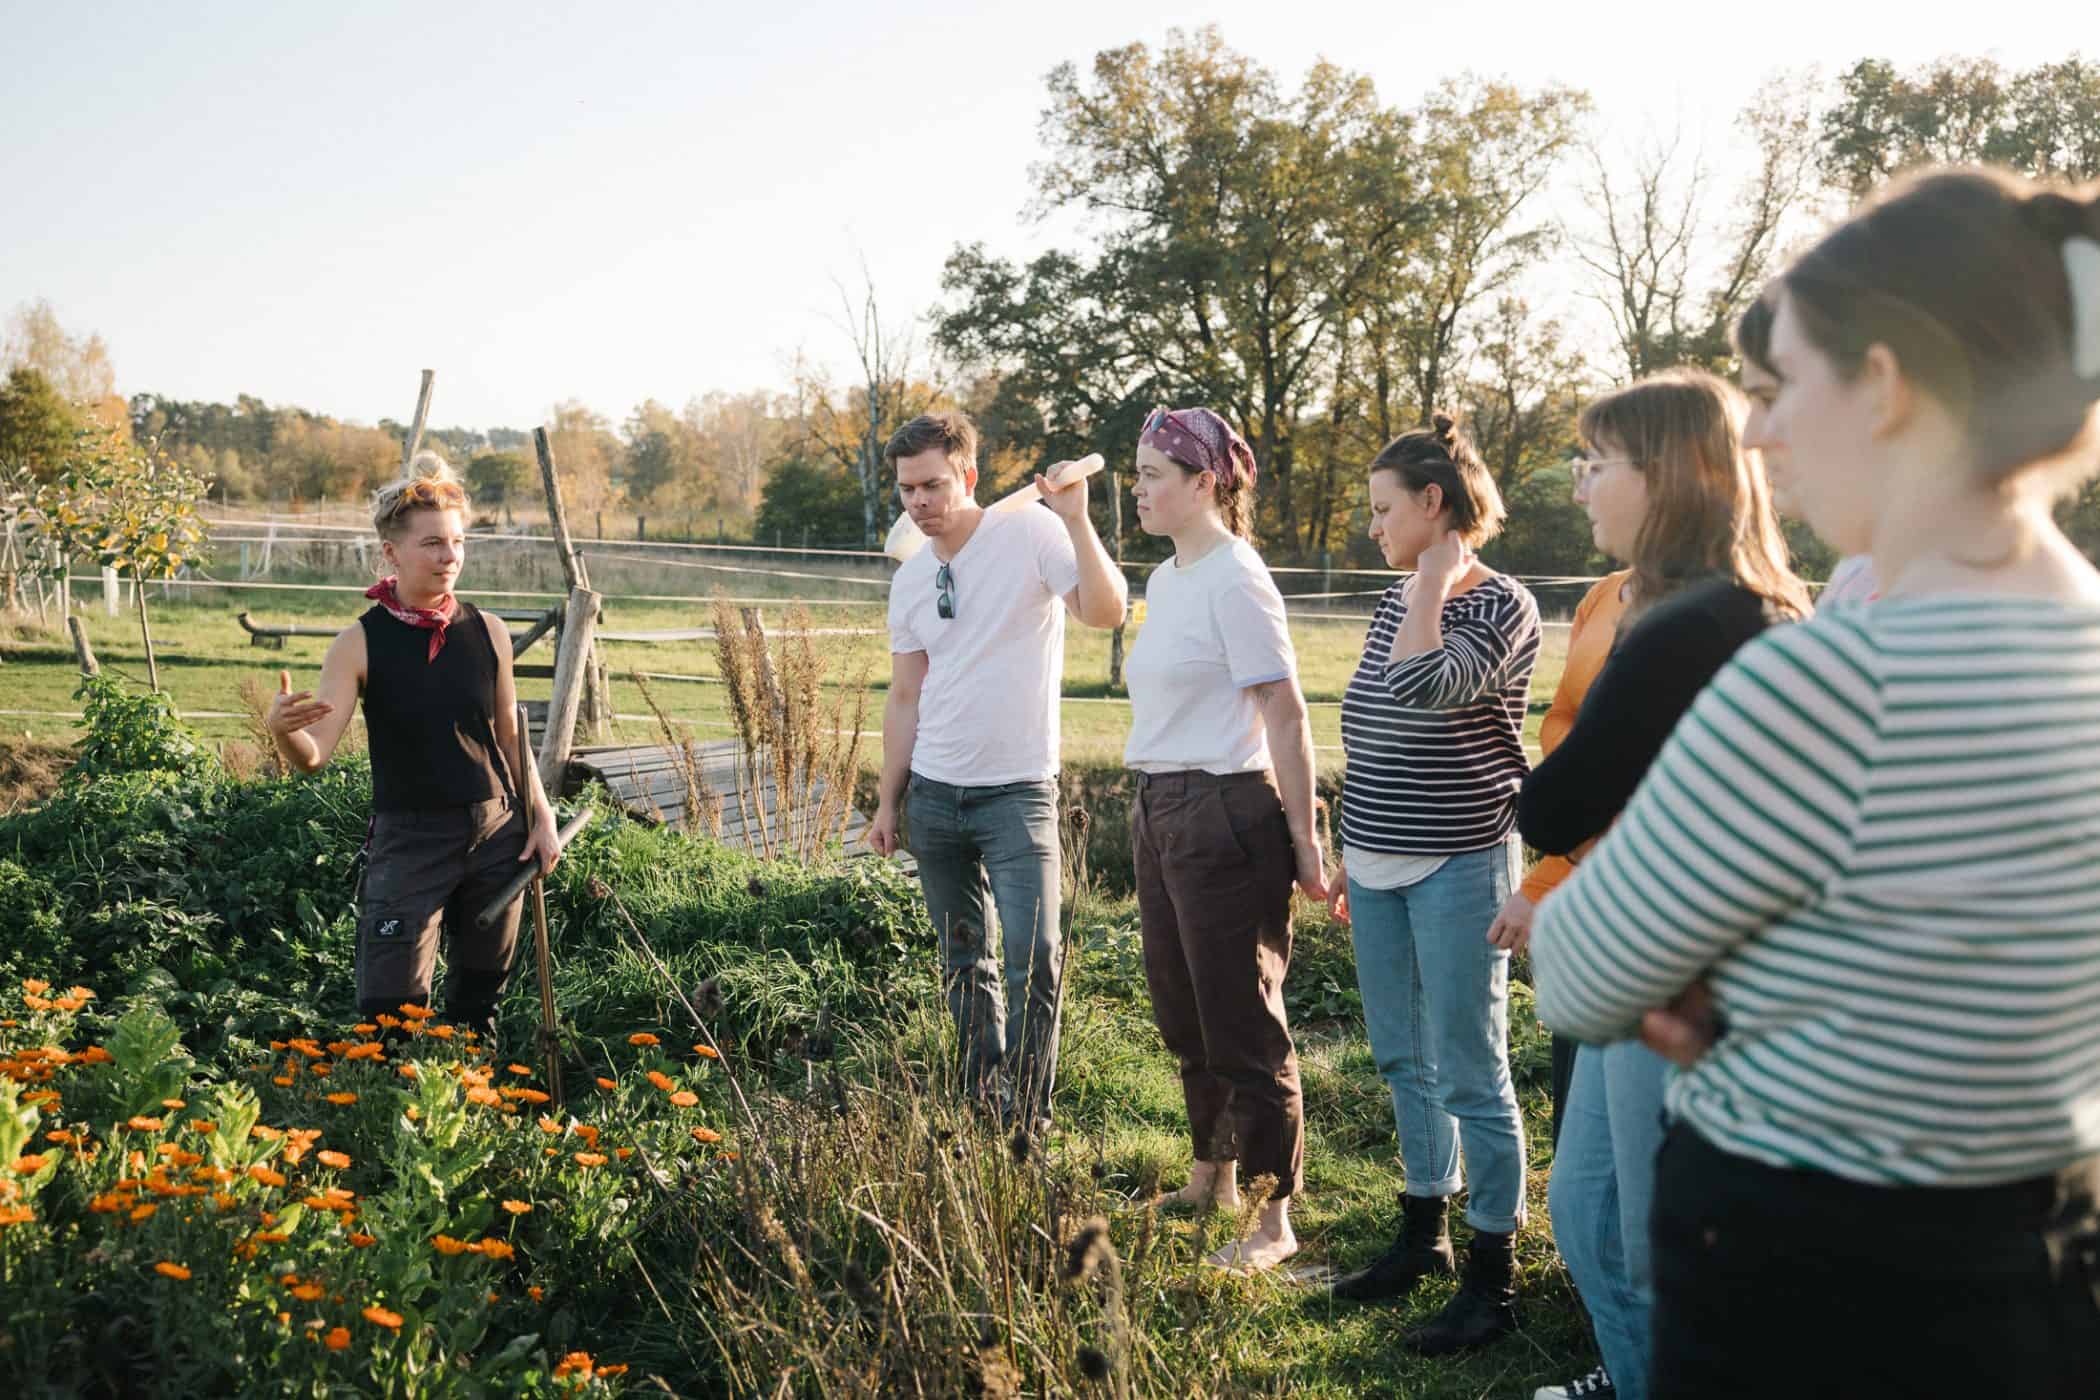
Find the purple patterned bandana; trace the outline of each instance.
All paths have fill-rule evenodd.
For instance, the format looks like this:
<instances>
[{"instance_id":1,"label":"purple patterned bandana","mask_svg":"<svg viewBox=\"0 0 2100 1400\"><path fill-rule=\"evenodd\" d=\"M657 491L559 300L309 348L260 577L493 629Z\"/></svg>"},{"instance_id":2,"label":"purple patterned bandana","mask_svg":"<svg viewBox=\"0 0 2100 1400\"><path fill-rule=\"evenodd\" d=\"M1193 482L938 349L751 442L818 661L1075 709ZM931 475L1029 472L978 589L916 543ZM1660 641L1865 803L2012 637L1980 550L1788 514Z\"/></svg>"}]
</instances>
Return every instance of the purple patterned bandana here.
<instances>
[{"instance_id":1,"label":"purple patterned bandana","mask_svg":"<svg viewBox=\"0 0 2100 1400\"><path fill-rule=\"evenodd\" d=\"M1250 446L1223 418L1205 407L1172 410L1154 408L1141 430L1139 445L1153 448L1190 469L1213 472L1221 486L1231 488L1236 484L1251 488L1258 469Z\"/></svg>"}]
</instances>

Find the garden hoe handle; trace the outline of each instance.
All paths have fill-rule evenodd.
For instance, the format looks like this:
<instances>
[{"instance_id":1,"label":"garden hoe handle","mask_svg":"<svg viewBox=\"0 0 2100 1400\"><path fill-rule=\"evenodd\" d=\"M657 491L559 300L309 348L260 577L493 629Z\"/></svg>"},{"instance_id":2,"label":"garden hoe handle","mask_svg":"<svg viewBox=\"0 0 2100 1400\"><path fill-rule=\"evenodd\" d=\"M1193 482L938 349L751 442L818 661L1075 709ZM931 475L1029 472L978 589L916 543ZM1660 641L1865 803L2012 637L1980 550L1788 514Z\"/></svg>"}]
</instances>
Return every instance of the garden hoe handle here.
<instances>
[{"instance_id":1,"label":"garden hoe handle","mask_svg":"<svg viewBox=\"0 0 2100 1400\"><path fill-rule=\"evenodd\" d=\"M542 1016L539 1037L547 1063L548 1090L557 1109L563 1104L559 1041L545 900L543 871L536 857L531 863L531 892L534 921L535 950ZM516 729L519 775L530 771L524 766L533 762L527 708L521 703L516 708ZM527 829L531 829L536 814L532 809L530 782L520 782L520 788L526 808Z\"/></svg>"}]
</instances>

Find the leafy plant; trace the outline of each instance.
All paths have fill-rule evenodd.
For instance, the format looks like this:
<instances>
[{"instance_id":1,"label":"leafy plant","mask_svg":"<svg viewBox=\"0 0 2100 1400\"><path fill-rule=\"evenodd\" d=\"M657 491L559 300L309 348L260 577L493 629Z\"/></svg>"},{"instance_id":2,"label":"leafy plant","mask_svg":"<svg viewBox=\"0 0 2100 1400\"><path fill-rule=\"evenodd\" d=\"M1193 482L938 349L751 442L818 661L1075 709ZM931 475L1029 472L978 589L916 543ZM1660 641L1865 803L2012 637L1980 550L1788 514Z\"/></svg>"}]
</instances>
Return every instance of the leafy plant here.
<instances>
[{"instance_id":1,"label":"leafy plant","mask_svg":"<svg viewBox=\"0 0 2100 1400\"><path fill-rule=\"evenodd\" d=\"M143 695L132 694L114 677L99 674L84 676L73 696L83 702L83 716L74 724L84 732L77 746L78 758L64 780L73 785L106 775L157 770L185 775L198 773L211 765L208 751L181 723L170 698L157 690Z\"/></svg>"}]
</instances>

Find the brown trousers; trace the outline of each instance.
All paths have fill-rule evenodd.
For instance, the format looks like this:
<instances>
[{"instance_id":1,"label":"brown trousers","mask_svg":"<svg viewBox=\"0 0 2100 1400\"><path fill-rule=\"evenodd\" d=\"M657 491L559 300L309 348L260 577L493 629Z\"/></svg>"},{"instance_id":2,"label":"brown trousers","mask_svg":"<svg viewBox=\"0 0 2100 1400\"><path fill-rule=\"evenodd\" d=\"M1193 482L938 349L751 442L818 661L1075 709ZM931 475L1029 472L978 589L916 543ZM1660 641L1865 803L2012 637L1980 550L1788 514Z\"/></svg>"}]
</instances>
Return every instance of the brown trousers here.
<instances>
[{"instance_id":1,"label":"brown trousers","mask_svg":"<svg viewBox=\"0 0 2100 1400\"><path fill-rule=\"evenodd\" d=\"M1198 772L1138 775L1132 827L1144 961L1155 1017L1167 1049L1178 1056L1195 1157L1207 1161L1237 1160L1242 1181L1273 1174L1277 1199L1297 1193L1302 1184L1303 1132L1300 1075L1282 996L1292 945L1290 902L1296 863L1280 797L1267 773L1216 775Z\"/></svg>"},{"instance_id":2,"label":"brown trousers","mask_svg":"<svg viewBox=\"0 0 2100 1400\"><path fill-rule=\"evenodd\" d=\"M356 964L358 1005L361 1013L395 1012L403 1002L429 1004L441 934L448 933L447 1013L455 1019L492 1014L506 984L515 958L524 899L515 900L491 929L478 929L474 919L517 871L527 835L522 814L505 796L457 808L423 812L379 812L370 837L369 864L361 881Z\"/></svg>"}]
</instances>

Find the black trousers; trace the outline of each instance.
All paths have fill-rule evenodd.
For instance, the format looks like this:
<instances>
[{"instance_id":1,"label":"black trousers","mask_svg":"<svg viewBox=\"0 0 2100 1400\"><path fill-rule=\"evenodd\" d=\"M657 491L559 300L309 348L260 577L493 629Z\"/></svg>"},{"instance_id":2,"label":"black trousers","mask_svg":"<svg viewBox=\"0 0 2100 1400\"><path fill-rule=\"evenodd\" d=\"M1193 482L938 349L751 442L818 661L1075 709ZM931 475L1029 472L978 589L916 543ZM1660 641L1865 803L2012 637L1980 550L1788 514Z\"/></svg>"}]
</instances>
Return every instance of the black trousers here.
<instances>
[{"instance_id":1,"label":"black trousers","mask_svg":"<svg viewBox=\"0 0 2100 1400\"><path fill-rule=\"evenodd\" d=\"M2100 1392L2100 1158L2090 1158L2051 1176L1986 1188L1895 1188L1867 1186L1818 1172L1772 1168L1719 1150L1685 1124L1672 1128L1660 1152L1653 1214L1656 1345L1651 1394L1658 1400L1715 1400L1719 1397L1986 1397L2002 1400L2094 1400Z\"/></svg>"}]
</instances>

